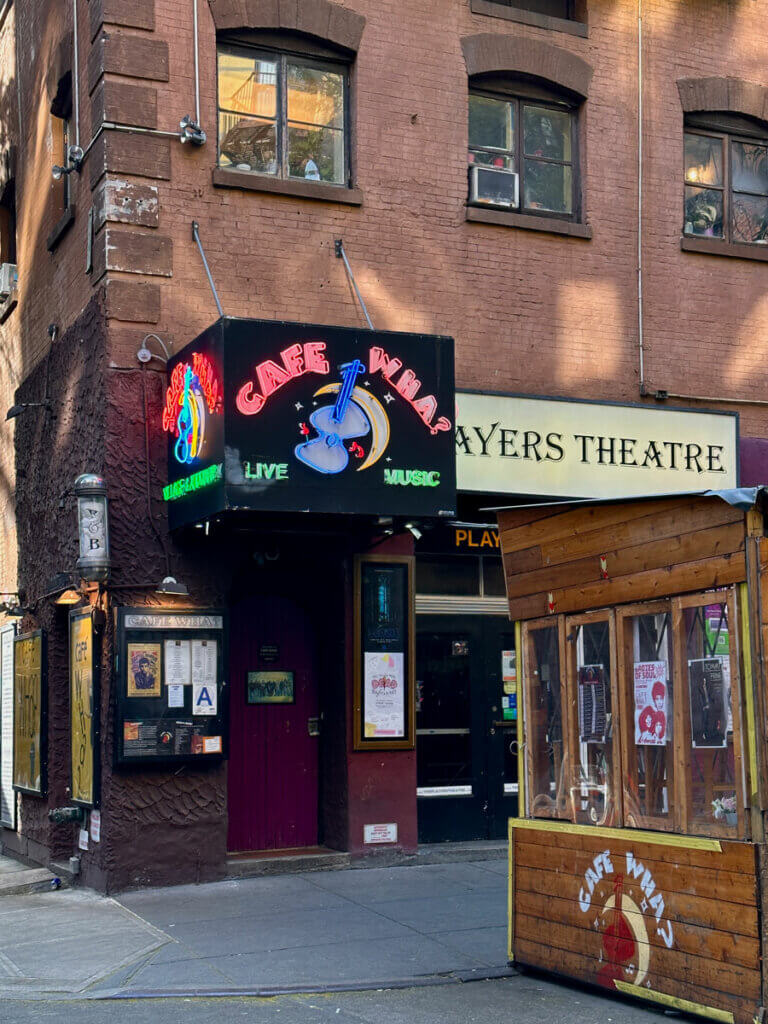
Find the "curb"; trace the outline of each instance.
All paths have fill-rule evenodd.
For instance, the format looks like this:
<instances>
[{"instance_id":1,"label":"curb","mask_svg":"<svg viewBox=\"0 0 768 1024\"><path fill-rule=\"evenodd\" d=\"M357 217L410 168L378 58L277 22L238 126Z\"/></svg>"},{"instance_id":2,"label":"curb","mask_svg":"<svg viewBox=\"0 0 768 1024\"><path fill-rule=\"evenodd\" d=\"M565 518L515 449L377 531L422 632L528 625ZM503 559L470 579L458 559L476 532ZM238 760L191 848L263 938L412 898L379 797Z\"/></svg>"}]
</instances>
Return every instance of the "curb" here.
<instances>
[{"instance_id":1,"label":"curb","mask_svg":"<svg viewBox=\"0 0 768 1024\"><path fill-rule=\"evenodd\" d=\"M445 974L378 980L369 980L274 986L183 989L121 990L88 993L85 997L90 1000L108 1001L138 999L199 998L229 998L238 997L271 998L284 995L313 994L318 995L376 990L417 988L495 980L517 976L518 972L512 967L475 970Z\"/></svg>"}]
</instances>

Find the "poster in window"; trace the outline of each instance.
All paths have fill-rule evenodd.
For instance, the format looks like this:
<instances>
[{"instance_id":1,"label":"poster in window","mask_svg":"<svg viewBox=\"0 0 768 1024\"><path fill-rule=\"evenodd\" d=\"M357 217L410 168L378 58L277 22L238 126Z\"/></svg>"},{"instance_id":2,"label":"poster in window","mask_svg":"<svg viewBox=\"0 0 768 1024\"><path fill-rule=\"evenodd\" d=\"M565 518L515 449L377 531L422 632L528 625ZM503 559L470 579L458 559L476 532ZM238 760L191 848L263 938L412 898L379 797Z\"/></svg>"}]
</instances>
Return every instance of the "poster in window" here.
<instances>
[{"instance_id":1,"label":"poster in window","mask_svg":"<svg viewBox=\"0 0 768 1024\"><path fill-rule=\"evenodd\" d=\"M584 743L602 743L606 742L607 720L607 698L605 673L603 664L592 664L579 667L578 681L579 740Z\"/></svg>"},{"instance_id":2,"label":"poster in window","mask_svg":"<svg viewBox=\"0 0 768 1024\"><path fill-rule=\"evenodd\" d=\"M634 688L635 746L665 746L668 741L668 706L667 663L664 661L634 662Z\"/></svg>"},{"instance_id":3,"label":"poster in window","mask_svg":"<svg viewBox=\"0 0 768 1024\"><path fill-rule=\"evenodd\" d=\"M93 627L90 608L86 613L73 613L70 618L70 713L71 797L74 802L92 807L95 802L94 739L95 741Z\"/></svg>"},{"instance_id":4,"label":"poster in window","mask_svg":"<svg viewBox=\"0 0 768 1024\"><path fill-rule=\"evenodd\" d=\"M147 698L158 697L162 696L161 647L160 643L127 643L127 696Z\"/></svg>"},{"instance_id":5,"label":"poster in window","mask_svg":"<svg viewBox=\"0 0 768 1024\"><path fill-rule=\"evenodd\" d=\"M727 713L726 708L726 689L722 663L719 657L688 660L688 672L690 693L691 737L692 746L698 748L721 748L726 746Z\"/></svg>"},{"instance_id":6,"label":"poster in window","mask_svg":"<svg viewBox=\"0 0 768 1024\"><path fill-rule=\"evenodd\" d=\"M45 758L44 754L45 734L45 691L43 683L43 634L39 632L18 637L15 642L14 665L14 788L43 796L45 789Z\"/></svg>"},{"instance_id":7,"label":"poster in window","mask_svg":"<svg viewBox=\"0 0 768 1024\"><path fill-rule=\"evenodd\" d=\"M364 700L364 737L374 739L396 739L405 737L405 661L403 652L373 652L365 651L363 656L364 662L363 696Z\"/></svg>"}]
</instances>

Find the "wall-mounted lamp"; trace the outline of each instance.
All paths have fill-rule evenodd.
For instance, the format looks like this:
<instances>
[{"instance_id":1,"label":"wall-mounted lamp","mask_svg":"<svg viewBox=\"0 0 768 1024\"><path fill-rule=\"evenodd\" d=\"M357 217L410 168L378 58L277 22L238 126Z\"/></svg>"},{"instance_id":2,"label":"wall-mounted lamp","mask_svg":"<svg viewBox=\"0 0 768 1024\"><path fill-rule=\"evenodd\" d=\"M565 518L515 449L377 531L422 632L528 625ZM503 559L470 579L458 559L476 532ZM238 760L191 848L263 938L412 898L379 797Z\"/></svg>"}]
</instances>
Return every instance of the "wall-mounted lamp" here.
<instances>
[{"instance_id":1,"label":"wall-mounted lamp","mask_svg":"<svg viewBox=\"0 0 768 1024\"><path fill-rule=\"evenodd\" d=\"M39 402L28 402L15 404L9 408L6 414L6 420L10 420L17 417L25 412L30 408L43 408L50 410L52 406L50 400L46 400Z\"/></svg>"},{"instance_id":2,"label":"wall-mounted lamp","mask_svg":"<svg viewBox=\"0 0 768 1024\"><path fill-rule=\"evenodd\" d=\"M170 357L169 351L166 345L160 337L154 333L149 333L142 340L141 345L136 355L139 362L143 364L149 363L153 358L159 360L160 362L167 363ZM163 349L164 357L157 355L150 350L147 343L151 339L155 339Z\"/></svg>"},{"instance_id":3,"label":"wall-mounted lamp","mask_svg":"<svg viewBox=\"0 0 768 1024\"><path fill-rule=\"evenodd\" d=\"M76 564L80 577L91 582L105 582L109 576L111 564L109 550L107 491L106 482L96 474L83 474L75 481L74 492L77 497L79 542L80 556Z\"/></svg>"},{"instance_id":4,"label":"wall-mounted lamp","mask_svg":"<svg viewBox=\"0 0 768 1024\"><path fill-rule=\"evenodd\" d=\"M66 589L56 598L54 603L59 606L71 606L79 604L81 602L82 598L81 594L75 589Z\"/></svg>"},{"instance_id":5,"label":"wall-mounted lamp","mask_svg":"<svg viewBox=\"0 0 768 1024\"><path fill-rule=\"evenodd\" d=\"M179 596L188 596L189 592L188 587L183 582L177 581L173 576L166 576L158 585L155 592L162 595Z\"/></svg>"}]
</instances>

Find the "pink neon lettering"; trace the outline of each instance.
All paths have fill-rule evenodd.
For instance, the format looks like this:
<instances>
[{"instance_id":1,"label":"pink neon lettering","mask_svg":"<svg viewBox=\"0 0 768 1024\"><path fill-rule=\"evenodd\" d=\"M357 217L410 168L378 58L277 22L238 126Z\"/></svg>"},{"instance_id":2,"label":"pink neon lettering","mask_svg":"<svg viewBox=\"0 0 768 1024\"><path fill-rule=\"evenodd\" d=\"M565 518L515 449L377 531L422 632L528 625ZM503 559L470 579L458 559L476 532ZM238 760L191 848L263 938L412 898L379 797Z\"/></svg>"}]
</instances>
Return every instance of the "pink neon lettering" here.
<instances>
[{"instance_id":1,"label":"pink neon lettering","mask_svg":"<svg viewBox=\"0 0 768 1024\"><path fill-rule=\"evenodd\" d=\"M371 347L369 355L369 368L371 373L375 373L381 371L383 376L389 380L403 366L402 361L396 358L390 360L389 356L379 347Z\"/></svg>"},{"instance_id":2,"label":"pink neon lettering","mask_svg":"<svg viewBox=\"0 0 768 1024\"><path fill-rule=\"evenodd\" d=\"M236 406L239 411L245 415L254 415L261 411L265 403L265 399L261 395L253 393L253 386L252 382L247 382L238 392L236 399Z\"/></svg>"},{"instance_id":3,"label":"pink neon lettering","mask_svg":"<svg viewBox=\"0 0 768 1024\"><path fill-rule=\"evenodd\" d=\"M437 402L434 394L416 398L422 384L411 369L405 369L396 384L391 379L403 365L401 359L391 358L381 347L371 347L369 354L369 369L371 373L381 372L384 378L391 383L395 391L406 400L429 429L432 435L451 429L451 421L442 415L433 426L432 421L437 410Z\"/></svg>"},{"instance_id":4,"label":"pink neon lettering","mask_svg":"<svg viewBox=\"0 0 768 1024\"><path fill-rule=\"evenodd\" d=\"M240 388L236 400L237 409L245 415L254 415L262 410L268 398L291 380L308 373L328 374L330 369L329 364L325 356L325 342L308 342L303 345L295 344L281 351L282 367L272 360L265 360L256 366L255 373L261 393L254 391L254 381L248 381Z\"/></svg>"}]
</instances>

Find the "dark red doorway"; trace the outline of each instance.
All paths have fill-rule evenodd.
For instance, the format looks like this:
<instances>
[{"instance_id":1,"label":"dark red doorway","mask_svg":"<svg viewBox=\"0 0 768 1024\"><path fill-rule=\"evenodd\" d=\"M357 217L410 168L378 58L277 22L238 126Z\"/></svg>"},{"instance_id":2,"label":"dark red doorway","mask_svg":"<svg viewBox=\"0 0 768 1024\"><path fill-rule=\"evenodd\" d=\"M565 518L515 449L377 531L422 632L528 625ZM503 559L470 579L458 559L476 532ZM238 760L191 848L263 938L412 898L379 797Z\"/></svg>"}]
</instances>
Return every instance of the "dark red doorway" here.
<instances>
[{"instance_id":1,"label":"dark red doorway","mask_svg":"<svg viewBox=\"0 0 768 1024\"><path fill-rule=\"evenodd\" d=\"M230 620L230 756L228 770L228 850L232 852L316 846L318 839L318 739L317 735L318 697L313 633L306 612L290 598L271 595L247 598L232 606ZM253 672L293 672L294 703L248 704L248 673Z\"/></svg>"}]
</instances>

